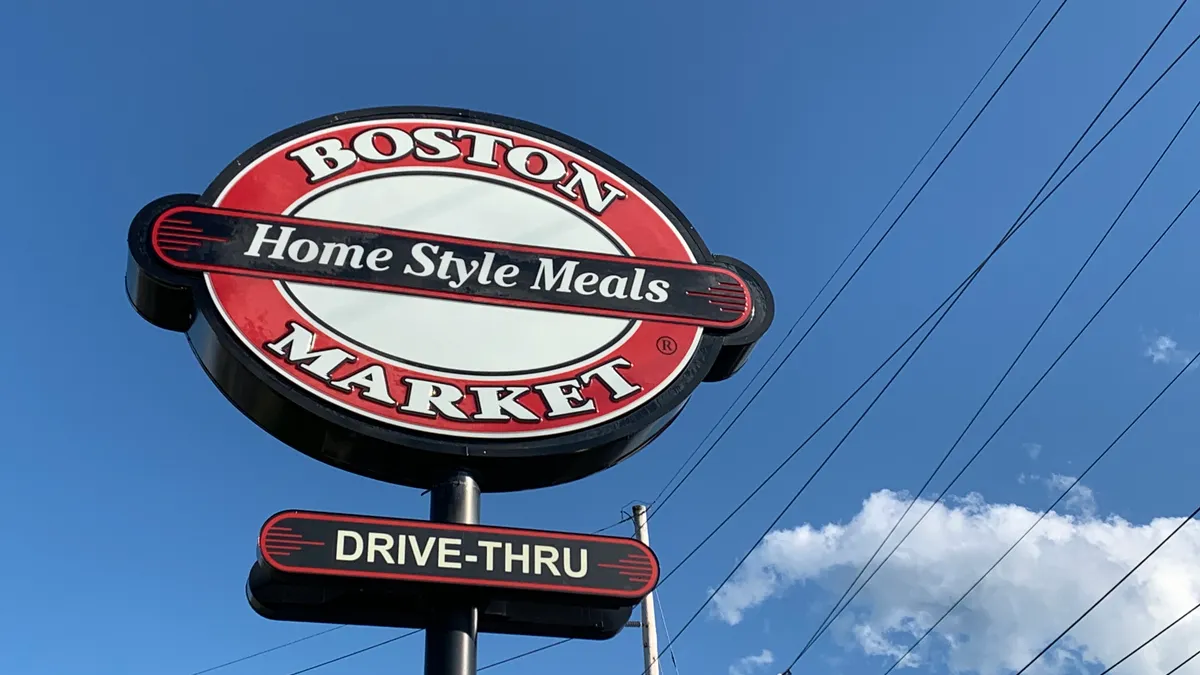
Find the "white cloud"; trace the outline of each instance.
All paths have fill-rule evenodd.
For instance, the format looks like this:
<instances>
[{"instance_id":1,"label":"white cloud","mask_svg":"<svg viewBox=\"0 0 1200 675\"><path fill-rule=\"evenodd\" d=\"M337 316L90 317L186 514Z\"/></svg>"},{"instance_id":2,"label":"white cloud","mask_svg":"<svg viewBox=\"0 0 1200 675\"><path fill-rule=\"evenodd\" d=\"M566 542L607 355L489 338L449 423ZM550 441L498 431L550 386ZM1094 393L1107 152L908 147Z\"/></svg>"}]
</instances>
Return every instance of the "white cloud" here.
<instances>
[{"instance_id":1,"label":"white cloud","mask_svg":"<svg viewBox=\"0 0 1200 675\"><path fill-rule=\"evenodd\" d=\"M769 650L765 649L760 654L747 656L740 659L734 664L729 667L729 675L749 675L753 672L765 666L771 665L774 661L774 656Z\"/></svg>"},{"instance_id":2,"label":"white cloud","mask_svg":"<svg viewBox=\"0 0 1200 675\"><path fill-rule=\"evenodd\" d=\"M1036 460L1040 455L1043 447L1040 443L1023 443L1023 447L1030 458Z\"/></svg>"},{"instance_id":3,"label":"white cloud","mask_svg":"<svg viewBox=\"0 0 1200 675\"><path fill-rule=\"evenodd\" d=\"M1179 518L1161 518L1139 526L1116 517L1096 518L1092 492L1078 485L1072 492L1074 514L1051 513L930 636L907 665L939 660L955 673L1008 674L1021 667L1120 578L1180 522ZM851 649L893 661L918 637L1036 520L1038 513L1017 505L989 504L976 494L937 506L864 591L831 632ZM800 527L773 532L714 600L714 614L733 625L748 612L798 584L813 582L828 591L821 602L832 603L870 556L906 506L906 496L883 490L870 496L850 523ZM1029 674L1077 672L1111 664L1200 601L1200 525L1187 526L1050 652ZM1121 675L1161 675L1195 651L1200 642L1199 611L1121 666ZM893 536L902 536L931 503L921 499ZM806 628L799 631L799 648L815 624L805 611ZM1056 475L1047 481L1066 487L1073 479ZM1200 673L1200 659L1177 673Z\"/></svg>"},{"instance_id":4,"label":"white cloud","mask_svg":"<svg viewBox=\"0 0 1200 675\"><path fill-rule=\"evenodd\" d=\"M1166 335L1160 335L1150 340L1143 354L1150 358L1153 363L1182 365L1192 359L1195 353L1179 347L1177 341Z\"/></svg>"},{"instance_id":5,"label":"white cloud","mask_svg":"<svg viewBox=\"0 0 1200 675\"><path fill-rule=\"evenodd\" d=\"M1070 491L1060 504L1067 510L1076 512L1088 518L1093 518L1096 513L1096 504L1093 491L1081 483L1071 486L1076 481L1075 477L1057 474L1053 474L1050 478L1046 480L1046 484L1057 496L1070 487Z\"/></svg>"}]
</instances>

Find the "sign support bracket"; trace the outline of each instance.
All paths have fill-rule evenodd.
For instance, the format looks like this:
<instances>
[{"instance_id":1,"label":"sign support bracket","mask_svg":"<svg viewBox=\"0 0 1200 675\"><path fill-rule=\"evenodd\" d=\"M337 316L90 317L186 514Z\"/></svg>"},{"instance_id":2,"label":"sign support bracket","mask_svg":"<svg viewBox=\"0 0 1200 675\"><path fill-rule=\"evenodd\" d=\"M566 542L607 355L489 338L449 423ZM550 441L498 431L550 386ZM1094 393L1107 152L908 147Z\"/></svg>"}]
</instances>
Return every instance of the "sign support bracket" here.
<instances>
[{"instance_id":1,"label":"sign support bracket","mask_svg":"<svg viewBox=\"0 0 1200 675\"><path fill-rule=\"evenodd\" d=\"M433 624L425 631L425 675L477 675L477 647L478 607L464 605L447 605L437 608ZM430 521L437 522L477 525L480 517L480 487L469 474L460 473L430 489Z\"/></svg>"}]
</instances>

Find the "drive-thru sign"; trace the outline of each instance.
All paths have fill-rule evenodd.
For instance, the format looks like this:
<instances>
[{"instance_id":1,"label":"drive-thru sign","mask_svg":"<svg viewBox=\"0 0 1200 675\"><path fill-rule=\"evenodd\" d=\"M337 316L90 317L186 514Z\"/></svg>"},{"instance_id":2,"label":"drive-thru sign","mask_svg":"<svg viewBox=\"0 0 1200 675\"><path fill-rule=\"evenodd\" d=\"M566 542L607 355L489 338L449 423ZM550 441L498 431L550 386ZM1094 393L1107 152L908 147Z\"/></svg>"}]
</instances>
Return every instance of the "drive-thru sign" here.
<instances>
[{"instance_id":1,"label":"drive-thru sign","mask_svg":"<svg viewBox=\"0 0 1200 675\"><path fill-rule=\"evenodd\" d=\"M519 595L583 595L620 602L641 600L656 584L659 573L658 560L648 548L635 539L398 519L292 511L275 515L261 528L259 558L272 569L287 573L388 580L393 579L433 585L446 584L487 588Z\"/></svg>"},{"instance_id":2,"label":"drive-thru sign","mask_svg":"<svg viewBox=\"0 0 1200 675\"><path fill-rule=\"evenodd\" d=\"M253 147L227 167L202 194L176 194L153 201L135 217L129 233L128 295L139 314L157 326L185 333L207 374L235 406L273 436L313 458L361 475L410 487L431 488L468 476L471 490L491 492L537 488L576 480L611 466L645 446L672 423L700 382L724 380L738 370L771 322L773 301L763 278L739 260L710 253L683 215L650 184L620 163L575 139L525 122L467 111L426 108L384 108L328 116L281 132ZM423 524L392 524L390 556L407 556L394 570L380 572L382 532L349 530L342 542L322 540L327 552L354 544L375 561L334 559L324 571L296 569L315 546L281 557L263 545L264 574L351 576L416 584L407 568L425 549L409 547ZM486 546L478 552L460 551L463 568L439 574L436 585L469 585L499 574L465 558L501 554ZM293 524L325 533L332 521L292 516ZM629 607L653 587L648 583L628 590ZM566 574L559 576L568 595L585 587ZM473 541L475 529L450 537Z\"/></svg>"}]
</instances>

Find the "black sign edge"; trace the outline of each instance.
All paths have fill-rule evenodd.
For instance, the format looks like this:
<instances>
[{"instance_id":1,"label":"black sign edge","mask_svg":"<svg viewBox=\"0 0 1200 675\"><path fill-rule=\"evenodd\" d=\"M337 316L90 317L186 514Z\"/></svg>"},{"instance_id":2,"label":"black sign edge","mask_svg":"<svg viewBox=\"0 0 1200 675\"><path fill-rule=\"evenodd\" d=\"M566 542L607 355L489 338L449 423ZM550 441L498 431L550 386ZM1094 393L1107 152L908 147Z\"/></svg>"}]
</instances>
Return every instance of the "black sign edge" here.
<instances>
[{"instance_id":1,"label":"black sign edge","mask_svg":"<svg viewBox=\"0 0 1200 675\"><path fill-rule=\"evenodd\" d=\"M581 141L533 123L464 109L420 107L383 107L327 115L280 131L254 145L226 167L202 194L173 194L148 203L133 220L129 232L130 257L126 277L127 295L140 316L160 328L186 333L196 356L212 380L235 407L275 438L315 459L350 472L394 484L426 488L456 470L465 469L475 474L484 492L514 491L563 484L597 473L635 453L669 427L700 383L728 379L744 364L751 348L773 320L773 300L762 277L738 260L734 268L748 284L755 312L740 329L723 334L702 328L701 344L673 382L654 398L622 416L590 428L562 434L515 440L461 439L391 427L337 408L298 388L263 365L238 342L213 305L200 276L182 274L157 261L148 249L150 228L157 214L171 207L187 205L208 206L227 182L258 156L295 138L345 123L400 117L476 123L548 140L601 165L607 171L636 187L669 218L701 264L720 264L734 259L712 255L683 213L652 184L619 161Z\"/></svg>"}]
</instances>

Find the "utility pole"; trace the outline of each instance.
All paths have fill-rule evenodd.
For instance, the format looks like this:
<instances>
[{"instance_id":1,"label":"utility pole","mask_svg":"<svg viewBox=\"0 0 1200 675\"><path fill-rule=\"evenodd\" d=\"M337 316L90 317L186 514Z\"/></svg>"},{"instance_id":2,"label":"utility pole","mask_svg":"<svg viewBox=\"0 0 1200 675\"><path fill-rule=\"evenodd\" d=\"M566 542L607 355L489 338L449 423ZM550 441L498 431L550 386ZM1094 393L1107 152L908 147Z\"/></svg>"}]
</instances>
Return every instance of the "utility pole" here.
<instances>
[{"instance_id":1,"label":"utility pole","mask_svg":"<svg viewBox=\"0 0 1200 675\"><path fill-rule=\"evenodd\" d=\"M653 589L644 599L641 606L641 625L643 640L645 671L645 675L659 675L658 652L654 605ZM645 545L649 546L649 542L646 507L640 504L632 506L632 511L636 538Z\"/></svg>"}]
</instances>

